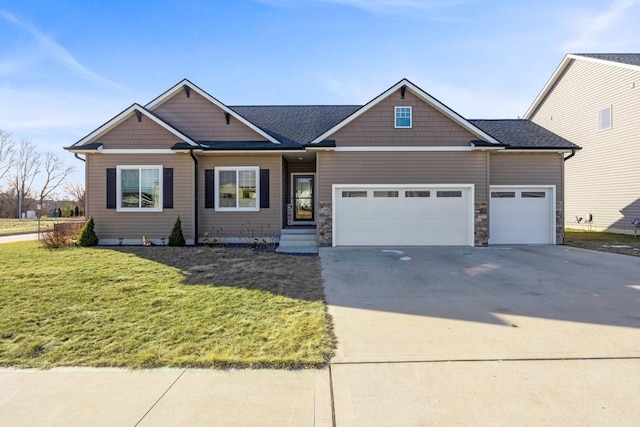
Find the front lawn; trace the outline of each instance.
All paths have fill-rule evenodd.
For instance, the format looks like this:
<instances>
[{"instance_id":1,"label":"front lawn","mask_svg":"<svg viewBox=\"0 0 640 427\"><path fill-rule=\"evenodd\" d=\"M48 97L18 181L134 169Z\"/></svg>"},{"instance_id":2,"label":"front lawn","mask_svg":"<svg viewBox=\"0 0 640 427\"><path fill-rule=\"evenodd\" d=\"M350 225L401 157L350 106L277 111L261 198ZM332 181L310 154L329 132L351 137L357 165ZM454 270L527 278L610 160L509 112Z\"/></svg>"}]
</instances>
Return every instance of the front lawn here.
<instances>
[{"instance_id":1,"label":"front lawn","mask_svg":"<svg viewBox=\"0 0 640 427\"><path fill-rule=\"evenodd\" d=\"M334 340L329 316L324 302L318 257L289 257L272 253L254 253L247 249L145 247L44 249L34 242L0 245L0 366L30 367L79 366L111 366L135 368L166 366L198 367L314 367L326 364L333 354Z\"/></svg>"},{"instance_id":2,"label":"front lawn","mask_svg":"<svg viewBox=\"0 0 640 427\"><path fill-rule=\"evenodd\" d=\"M12 219L2 218L0 221L0 236L24 233L34 233L38 232L38 219ZM57 223L73 221L78 221L83 222L85 218L81 217L59 218L43 217L40 221L40 231L42 232L53 229L53 225Z\"/></svg>"},{"instance_id":3,"label":"front lawn","mask_svg":"<svg viewBox=\"0 0 640 427\"><path fill-rule=\"evenodd\" d=\"M616 234L603 232L585 231L565 230L565 244L571 246L616 253L621 253L629 255L640 256L640 237L637 238L631 235Z\"/></svg>"}]
</instances>

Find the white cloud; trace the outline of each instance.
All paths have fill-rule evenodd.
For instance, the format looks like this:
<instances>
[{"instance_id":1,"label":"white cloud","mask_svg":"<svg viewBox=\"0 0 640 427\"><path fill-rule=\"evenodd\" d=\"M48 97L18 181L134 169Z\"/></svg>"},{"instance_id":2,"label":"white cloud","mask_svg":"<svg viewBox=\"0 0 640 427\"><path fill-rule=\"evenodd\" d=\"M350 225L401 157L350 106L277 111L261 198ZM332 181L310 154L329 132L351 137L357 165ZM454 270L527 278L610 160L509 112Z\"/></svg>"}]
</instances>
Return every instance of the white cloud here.
<instances>
[{"instance_id":1,"label":"white cloud","mask_svg":"<svg viewBox=\"0 0 640 427\"><path fill-rule=\"evenodd\" d=\"M47 56L66 68L88 81L104 86L127 92L127 90L120 85L100 75L89 69L77 61L67 50L52 39L41 32L34 26L20 20L14 15L6 11L0 10L0 17L7 22L15 25L26 31L37 43ZM0 62L0 72L14 71L25 65L33 63L36 58L32 54L24 57L5 62Z\"/></svg>"},{"instance_id":2,"label":"white cloud","mask_svg":"<svg viewBox=\"0 0 640 427\"><path fill-rule=\"evenodd\" d=\"M637 22L639 15L637 6L640 0L612 0L607 8L596 13L577 19L573 19L576 32L578 36L558 46L562 52L585 52L606 51L637 50L637 45L640 39L637 35Z\"/></svg>"}]
</instances>

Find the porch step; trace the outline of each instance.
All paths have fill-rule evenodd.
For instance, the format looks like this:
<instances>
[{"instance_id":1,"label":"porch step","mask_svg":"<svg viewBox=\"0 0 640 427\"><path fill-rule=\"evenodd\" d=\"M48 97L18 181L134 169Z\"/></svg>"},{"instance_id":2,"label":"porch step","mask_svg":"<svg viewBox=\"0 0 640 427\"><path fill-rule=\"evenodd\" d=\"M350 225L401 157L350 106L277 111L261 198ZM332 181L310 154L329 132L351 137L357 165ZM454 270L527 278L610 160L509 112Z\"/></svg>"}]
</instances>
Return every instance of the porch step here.
<instances>
[{"instance_id":1,"label":"porch step","mask_svg":"<svg viewBox=\"0 0 640 427\"><path fill-rule=\"evenodd\" d=\"M296 255L316 255L319 253L317 245L312 246L306 246L284 247L279 246L276 250L277 253Z\"/></svg>"},{"instance_id":2,"label":"porch step","mask_svg":"<svg viewBox=\"0 0 640 427\"><path fill-rule=\"evenodd\" d=\"M318 254L316 227L296 227L294 228L286 228L282 230L279 246L276 250L277 253L293 254Z\"/></svg>"}]
</instances>

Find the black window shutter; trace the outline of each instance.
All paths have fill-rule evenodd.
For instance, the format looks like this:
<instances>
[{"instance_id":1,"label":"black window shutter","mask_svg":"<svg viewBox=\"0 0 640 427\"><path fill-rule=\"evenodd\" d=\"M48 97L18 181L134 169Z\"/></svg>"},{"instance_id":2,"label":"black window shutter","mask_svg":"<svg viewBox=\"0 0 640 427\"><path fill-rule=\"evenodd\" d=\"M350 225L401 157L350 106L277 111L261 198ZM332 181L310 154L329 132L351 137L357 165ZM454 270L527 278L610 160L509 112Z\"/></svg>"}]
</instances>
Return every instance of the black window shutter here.
<instances>
[{"instance_id":1,"label":"black window shutter","mask_svg":"<svg viewBox=\"0 0 640 427\"><path fill-rule=\"evenodd\" d=\"M116 209L116 195L117 185L116 181L117 177L116 170L115 168L106 168L106 209Z\"/></svg>"},{"instance_id":2,"label":"black window shutter","mask_svg":"<svg viewBox=\"0 0 640 427\"><path fill-rule=\"evenodd\" d=\"M173 209L173 168L163 168L163 209Z\"/></svg>"},{"instance_id":3,"label":"black window shutter","mask_svg":"<svg viewBox=\"0 0 640 427\"><path fill-rule=\"evenodd\" d=\"M215 199L214 201L215 195L215 169L205 169L205 208L215 208Z\"/></svg>"},{"instance_id":4,"label":"black window shutter","mask_svg":"<svg viewBox=\"0 0 640 427\"><path fill-rule=\"evenodd\" d=\"M260 169L260 208L269 208L269 169Z\"/></svg>"}]
</instances>

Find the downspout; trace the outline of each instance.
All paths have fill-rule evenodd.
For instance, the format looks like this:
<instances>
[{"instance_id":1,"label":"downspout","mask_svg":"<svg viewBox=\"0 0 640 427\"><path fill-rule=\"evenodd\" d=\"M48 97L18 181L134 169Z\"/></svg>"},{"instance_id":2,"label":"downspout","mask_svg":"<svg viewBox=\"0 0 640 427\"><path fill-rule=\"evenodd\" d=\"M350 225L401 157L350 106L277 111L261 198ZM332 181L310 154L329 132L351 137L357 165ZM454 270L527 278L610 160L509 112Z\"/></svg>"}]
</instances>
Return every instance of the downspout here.
<instances>
[{"instance_id":1,"label":"downspout","mask_svg":"<svg viewBox=\"0 0 640 427\"><path fill-rule=\"evenodd\" d=\"M563 159L565 162L570 159L576 155L576 151L577 150L573 149L571 150L571 154L566 157L563 157Z\"/></svg>"},{"instance_id":2,"label":"downspout","mask_svg":"<svg viewBox=\"0 0 640 427\"><path fill-rule=\"evenodd\" d=\"M86 162L86 160L80 157L78 153L74 153L74 157L81 161Z\"/></svg>"},{"instance_id":3,"label":"downspout","mask_svg":"<svg viewBox=\"0 0 640 427\"><path fill-rule=\"evenodd\" d=\"M198 183L199 179L198 170L198 160L194 153L192 147L189 151L190 155L193 160L194 164L194 226L195 230L194 235L194 245L198 246L199 240L198 242L199 219L198 210L199 212L198 201L199 186Z\"/></svg>"}]
</instances>

